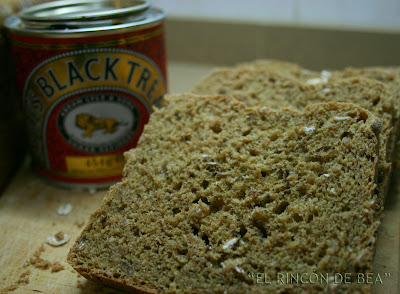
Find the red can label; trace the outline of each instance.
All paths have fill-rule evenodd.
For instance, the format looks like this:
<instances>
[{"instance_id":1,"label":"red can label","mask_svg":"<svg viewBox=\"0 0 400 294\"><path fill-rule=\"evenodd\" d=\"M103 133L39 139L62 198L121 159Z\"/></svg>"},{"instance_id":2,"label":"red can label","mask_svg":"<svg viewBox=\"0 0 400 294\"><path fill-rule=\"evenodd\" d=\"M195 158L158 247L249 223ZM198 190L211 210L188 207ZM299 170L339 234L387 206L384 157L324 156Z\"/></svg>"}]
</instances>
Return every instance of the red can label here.
<instances>
[{"instance_id":1,"label":"red can label","mask_svg":"<svg viewBox=\"0 0 400 294\"><path fill-rule=\"evenodd\" d=\"M36 38L10 34L18 82L21 90L22 104L28 125L34 168L43 175L54 180L67 183L105 183L117 180L121 177L124 161L123 153L135 146L152 111L153 106L161 106L166 88L166 71L163 26L159 25L152 28L121 35L97 36L89 38Z\"/></svg>"}]
</instances>

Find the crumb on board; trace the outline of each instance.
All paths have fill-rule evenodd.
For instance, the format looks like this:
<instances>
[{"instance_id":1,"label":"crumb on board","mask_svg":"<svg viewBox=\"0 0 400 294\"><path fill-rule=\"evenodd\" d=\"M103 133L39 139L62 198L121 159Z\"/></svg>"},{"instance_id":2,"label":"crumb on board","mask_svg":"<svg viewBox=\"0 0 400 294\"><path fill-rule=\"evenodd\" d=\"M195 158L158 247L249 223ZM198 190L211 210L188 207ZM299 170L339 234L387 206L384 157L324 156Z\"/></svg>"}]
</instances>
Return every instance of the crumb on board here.
<instances>
[{"instance_id":1,"label":"crumb on board","mask_svg":"<svg viewBox=\"0 0 400 294\"><path fill-rule=\"evenodd\" d=\"M63 270L66 268L59 262L54 262L53 264L52 262L51 271L52 272L58 272Z\"/></svg>"},{"instance_id":2,"label":"crumb on board","mask_svg":"<svg viewBox=\"0 0 400 294\"><path fill-rule=\"evenodd\" d=\"M56 233L52 236L49 236L46 241L49 245L57 247L65 244L69 241L69 236L66 234L60 231Z\"/></svg>"},{"instance_id":3,"label":"crumb on board","mask_svg":"<svg viewBox=\"0 0 400 294\"><path fill-rule=\"evenodd\" d=\"M33 255L35 257L39 257L41 256L41 252L42 254L45 250L45 248L43 244L39 247L40 248L36 250Z\"/></svg>"},{"instance_id":4,"label":"crumb on board","mask_svg":"<svg viewBox=\"0 0 400 294\"><path fill-rule=\"evenodd\" d=\"M36 268L46 270L50 267L51 263L49 261L42 259L44 258L38 257L33 256L33 257L30 258L30 264L34 266Z\"/></svg>"},{"instance_id":5,"label":"crumb on board","mask_svg":"<svg viewBox=\"0 0 400 294\"><path fill-rule=\"evenodd\" d=\"M13 284L5 288L1 289L0 288L0 292L1 294L5 293L3 294L8 293L14 291L19 288L19 285L17 284Z\"/></svg>"},{"instance_id":6,"label":"crumb on board","mask_svg":"<svg viewBox=\"0 0 400 294\"><path fill-rule=\"evenodd\" d=\"M2 289L0 289L0 293L7 293L12 292L16 290L22 285L30 284L29 283L29 276L31 273L31 271L30 270L26 270L20 275L18 280L14 283L7 287ZM5 278L2 279L5 280Z\"/></svg>"},{"instance_id":7,"label":"crumb on board","mask_svg":"<svg viewBox=\"0 0 400 294\"><path fill-rule=\"evenodd\" d=\"M67 215L71 213L73 206L69 203L65 203L67 204L63 204L58 207L57 212L58 215Z\"/></svg>"},{"instance_id":8,"label":"crumb on board","mask_svg":"<svg viewBox=\"0 0 400 294\"><path fill-rule=\"evenodd\" d=\"M26 267L30 265L38 269L46 270L49 269L53 273L61 271L65 269L65 267L59 262L51 262L42 258L41 259L41 255L45 250L45 248L43 244L42 244L39 249L38 249L34 252L32 257L27 261L24 263L23 267Z\"/></svg>"},{"instance_id":9,"label":"crumb on board","mask_svg":"<svg viewBox=\"0 0 400 294\"><path fill-rule=\"evenodd\" d=\"M22 266L24 268L28 267L30 264L30 263L27 259Z\"/></svg>"},{"instance_id":10,"label":"crumb on board","mask_svg":"<svg viewBox=\"0 0 400 294\"><path fill-rule=\"evenodd\" d=\"M27 270L23 272L20 276L20 280L25 279L29 278L30 273L31 275L31 271L29 270ZM27 283L29 283L29 279L27 281Z\"/></svg>"}]
</instances>

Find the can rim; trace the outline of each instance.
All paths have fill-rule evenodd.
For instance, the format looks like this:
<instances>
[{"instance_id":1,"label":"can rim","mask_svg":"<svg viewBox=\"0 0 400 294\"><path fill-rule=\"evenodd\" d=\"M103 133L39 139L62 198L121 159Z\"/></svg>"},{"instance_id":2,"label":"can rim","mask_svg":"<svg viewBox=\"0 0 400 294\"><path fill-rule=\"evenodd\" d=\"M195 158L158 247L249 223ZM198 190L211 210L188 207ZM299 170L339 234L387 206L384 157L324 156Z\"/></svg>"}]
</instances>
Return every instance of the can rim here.
<instances>
[{"instance_id":1,"label":"can rim","mask_svg":"<svg viewBox=\"0 0 400 294\"><path fill-rule=\"evenodd\" d=\"M60 0L33 6L23 10L18 15L23 22L48 22L59 23L71 21L87 22L96 20L121 18L144 13L151 6L149 0L77 0L73 1L69 0Z\"/></svg>"},{"instance_id":2,"label":"can rim","mask_svg":"<svg viewBox=\"0 0 400 294\"><path fill-rule=\"evenodd\" d=\"M165 13L160 9L155 7L151 7L143 14L143 18L130 18L128 17L120 21L106 20L84 22L66 22L65 24L61 23L61 26L56 26L52 21L45 22L23 21L18 15L13 15L5 19L4 25L9 34L26 36L39 37L43 38L48 37L57 39L68 38L79 38L93 36L100 33L106 35L111 35L117 33L115 32L122 33L130 32L135 29L143 29L146 27L152 27L161 23L165 18Z\"/></svg>"}]
</instances>

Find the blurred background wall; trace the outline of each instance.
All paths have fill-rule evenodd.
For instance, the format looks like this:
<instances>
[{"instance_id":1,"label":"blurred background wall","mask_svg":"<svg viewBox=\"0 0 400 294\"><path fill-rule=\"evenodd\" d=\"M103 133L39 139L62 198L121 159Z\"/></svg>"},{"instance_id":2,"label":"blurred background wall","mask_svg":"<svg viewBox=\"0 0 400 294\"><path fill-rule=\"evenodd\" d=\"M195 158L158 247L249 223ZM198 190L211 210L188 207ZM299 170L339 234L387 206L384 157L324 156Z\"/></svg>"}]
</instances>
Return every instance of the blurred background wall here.
<instances>
[{"instance_id":1,"label":"blurred background wall","mask_svg":"<svg viewBox=\"0 0 400 294\"><path fill-rule=\"evenodd\" d=\"M170 60L218 64L225 65L257 58L275 58L299 63L311 69L340 68L347 66L400 65L400 4L399 0L247 0L153 0L153 5L162 8L167 13L167 27L168 55Z\"/></svg>"},{"instance_id":2,"label":"blurred background wall","mask_svg":"<svg viewBox=\"0 0 400 294\"><path fill-rule=\"evenodd\" d=\"M368 30L379 31L395 31L400 32L400 0L245 0L153 0L154 5L164 9L171 18L203 19L208 20L230 21L250 23L273 24L326 27L346 29Z\"/></svg>"}]
</instances>

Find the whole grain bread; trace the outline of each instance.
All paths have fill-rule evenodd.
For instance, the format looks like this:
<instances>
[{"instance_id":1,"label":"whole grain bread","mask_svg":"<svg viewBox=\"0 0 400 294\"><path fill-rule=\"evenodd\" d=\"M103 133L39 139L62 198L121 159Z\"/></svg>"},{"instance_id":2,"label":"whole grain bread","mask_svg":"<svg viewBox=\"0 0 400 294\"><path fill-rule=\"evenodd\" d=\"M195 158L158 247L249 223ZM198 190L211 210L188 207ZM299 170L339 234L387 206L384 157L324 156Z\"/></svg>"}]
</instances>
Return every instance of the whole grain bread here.
<instances>
[{"instance_id":1,"label":"whole grain bread","mask_svg":"<svg viewBox=\"0 0 400 294\"><path fill-rule=\"evenodd\" d=\"M382 66L356 67L348 67L343 69L315 71L304 68L295 63L270 59L260 59L235 65L234 68L266 70L272 71L287 77L300 80L308 84L316 84L325 83L331 80L350 77L355 78L360 77L382 82L387 86L393 97L393 108L392 131L393 135L388 144L386 153L391 157L387 159L398 169L400 166L400 152L396 151L396 141L400 134L400 66ZM385 177L387 181L389 176Z\"/></svg>"},{"instance_id":2,"label":"whole grain bread","mask_svg":"<svg viewBox=\"0 0 400 294\"><path fill-rule=\"evenodd\" d=\"M233 66L233 68L240 69L252 69L272 71L288 77L298 79L310 84L314 84L323 82L327 82L331 78L360 77L379 81L387 85L392 90L395 100L394 102L400 104L400 66L382 66L358 67L349 67L342 69L316 71L305 68L296 63L271 59L259 59L251 61L240 63Z\"/></svg>"},{"instance_id":3,"label":"whole grain bread","mask_svg":"<svg viewBox=\"0 0 400 294\"><path fill-rule=\"evenodd\" d=\"M281 60L271 59L257 59L253 61L244 62L234 65L235 68L240 69L248 69L265 70L277 73L286 76L293 78L298 78L308 74L308 73L312 74L315 72L310 71L295 63Z\"/></svg>"},{"instance_id":4,"label":"whole grain bread","mask_svg":"<svg viewBox=\"0 0 400 294\"><path fill-rule=\"evenodd\" d=\"M234 68L266 70L275 72L286 77L297 79L309 84L314 84L325 83L332 79L354 77L360 77L378 81L387 85L393 97L393 132L396 138L400 136L400 66L382 66L356 67L349 67L342 69L315 71L304 68L298 64L290 62L271 59L259 59L257 60L236 64ZM400 152L395 152L395 138L391 138L393 139L390 145L388 145L388 152L386 153L393 157L393 162L396 167L400 167Z\"/></svg>"},{"instance_id":5,"label":"whole grain bread","mask_svg":"<svg viewBox=\"0 0 400 294\"><path fill-rule=\"evenodd\" d=\"M393 131L396 135L396 138L400 136L400 69L398 66L388 67L384 67L372 67L354 68L350 67L345 69L341 71L334 71L332 74L333 77L351 77L358 76L375 80L379 81L383 83L388 86L394 98L394 103L395 111L393 126ZM392 144L388 146L388 153L393 154L392 159L394 167L400 168L400 152L396 151L396 140L392 140Z\"/></svg>"},{"instance_id":6,"label":"whole grain bread","mask_svg":"<svg viewBox=\"0 0 400 294\"><path fill-rule=\"evenodd\" d=\"M378 206L374 191L378 148L379 119L369 111L351 104L335 103L316 104L305 108L303 112L288 109L274 110L264 107L248 108L229 96L199 96L183 94L166 97L169 105L154 112L141 137L138 146L127 153L123 180L110 189L100 208L92 214L90 221L68 253L68 262L83 276L128 290L143 293L328 293L369 293L370 285L356 283L356 273L371 272L375 235L379 222L374 216ZM290 282L282 283L291 273L294 277L316 275L319 281L312 283ZM348 273L352 284L334 283L334 273Z\"/></svg>"},{"instance_id":7,"label":"whole grain bread","mask_svg":"<svg viewBox=\"0 0 400 294\"><path fill-rule=\"evenodd\" d=\"M388 87L381 83L373 80L357 77L343 79L339 78L328 78L323 82L315 82L317 77L310 77L314 82L304 82L286 75L281 71L271 71L257 68L267 67L271 63L267 60L242 65L235 68L221 68L213 71L201 80L190 91L197 94L227 94L232 95L249 106L261 105L277 109L285 107L290 107L301 111L311 104L327 102L344 102L353 103L369 110L382 120L383 129L380 138L380 152L378 166L377 191L381 204L384 200L388 189L391 171L392 155L396 138L395 128L397 120L397 113L393 101L393 97ZM296 67L291 67L284 64L285 68L296 69Z\"/></svg>"}]
</instances>

